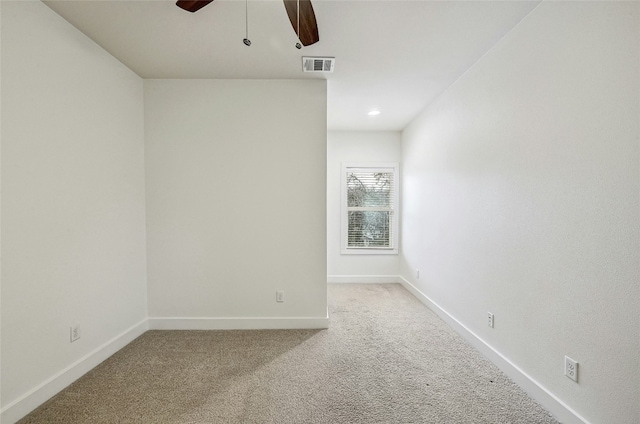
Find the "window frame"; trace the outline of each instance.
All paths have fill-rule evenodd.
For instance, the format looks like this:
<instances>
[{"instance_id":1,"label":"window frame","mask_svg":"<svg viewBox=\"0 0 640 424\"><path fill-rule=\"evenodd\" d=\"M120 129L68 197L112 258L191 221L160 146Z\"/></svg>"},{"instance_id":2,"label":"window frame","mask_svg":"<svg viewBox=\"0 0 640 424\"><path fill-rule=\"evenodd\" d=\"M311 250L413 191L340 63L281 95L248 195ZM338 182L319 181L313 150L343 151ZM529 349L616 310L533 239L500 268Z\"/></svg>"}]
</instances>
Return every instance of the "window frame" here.
<instances>
[{"instance_id":1,"label":"window frame","mask_svg":"<svg viewBox=\"0 0 640 424\"><path fill-rule=\"evenodd\" d=\"M341 254L362 254L373 255L398 254L399 216L399 163L395 162L347 163L341 163ZM393 192L394 194L391 209L390 232L391 230L390 247L348 247L348 214L347 191L347 172L393 172Z\"/></svg>"}]
</instances>

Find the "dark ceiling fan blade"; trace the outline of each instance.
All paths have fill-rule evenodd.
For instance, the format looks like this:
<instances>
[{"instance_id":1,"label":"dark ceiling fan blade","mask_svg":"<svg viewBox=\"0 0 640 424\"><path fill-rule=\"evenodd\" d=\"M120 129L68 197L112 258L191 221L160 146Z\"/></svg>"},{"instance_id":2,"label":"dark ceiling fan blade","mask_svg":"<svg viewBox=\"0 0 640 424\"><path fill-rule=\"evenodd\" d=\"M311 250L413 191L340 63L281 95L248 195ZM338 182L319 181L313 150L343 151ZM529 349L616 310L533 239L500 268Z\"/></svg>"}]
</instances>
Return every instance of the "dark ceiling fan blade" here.
<instances>
[{"instance_id":1,"label":"dark ceiling fan blade","mask_svg":"<svg viewBox=\"0 0 640 424\"><path fill-rule=\"evenodd\" d=\"M319 41L319 34L315 14L310 0L299 0L299 5L300 9L299 14L299 32L298 37L303 46L307 46L315 43ZM298 0L283 0L290 21L295 32L298 33Z\"/></svg>"},{"instance_id":2,"label":"dark ceiling fan blade","mask_svg":"<svg viewBox=\"0 0 640 424\"><path fill-rule=\"evenodd\" d=\"M178 0L176 3L177 6L187 11L191 12L195 12L205 6L212 2L214 0Z\"/></svg>"}]
</instances>

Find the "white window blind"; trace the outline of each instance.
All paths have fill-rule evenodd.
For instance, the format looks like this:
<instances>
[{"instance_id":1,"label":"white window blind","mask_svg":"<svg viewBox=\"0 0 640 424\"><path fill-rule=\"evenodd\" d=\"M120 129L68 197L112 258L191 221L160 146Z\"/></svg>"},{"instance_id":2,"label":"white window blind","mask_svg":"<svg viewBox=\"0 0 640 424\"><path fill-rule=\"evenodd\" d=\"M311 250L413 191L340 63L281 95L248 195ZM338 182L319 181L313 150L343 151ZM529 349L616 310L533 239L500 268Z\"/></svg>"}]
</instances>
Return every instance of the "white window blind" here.
<instances>
[{"instance_id":1,"label":"white window blind","mask_svg":"<svg viewBox=\"0 0 640 424\"><path fill-rule=\"evenodd\" d=\"M397 190L397 176L396 167L347 167L343 168L344 183L343 188L346 198L343 200L347 207L343 210L344 230L345 228L343 251L350 250L365 249L369 251L376 250L387 250L398 249L395 245Z\"/></svg>"}]
</instances>

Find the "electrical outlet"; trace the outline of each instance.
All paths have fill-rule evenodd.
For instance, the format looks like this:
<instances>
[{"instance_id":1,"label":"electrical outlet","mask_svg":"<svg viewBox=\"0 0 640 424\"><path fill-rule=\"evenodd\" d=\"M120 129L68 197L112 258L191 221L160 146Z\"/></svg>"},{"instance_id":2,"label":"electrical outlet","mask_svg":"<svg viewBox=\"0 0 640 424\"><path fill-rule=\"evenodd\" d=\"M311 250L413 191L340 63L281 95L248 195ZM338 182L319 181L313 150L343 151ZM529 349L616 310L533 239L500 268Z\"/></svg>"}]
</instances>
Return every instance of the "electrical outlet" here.
<instances>
[{"instance_id":1,"label":"electrical outlet","mask_svg":"<svg viewBox=\"0 0 640 424\"><path fill-rule=\"evenodd\" d=\"M567 377L576 382L578 382L578 362L572 359L565 355L564 366L564 373Z\"/></svg>"},{"instance_id":2,"label":"electrical outlet","mask_svg":"<svg viewBox=\"0 0 640 424\"><path fill-rule=\"evenodd\" d=\"M420 271L418 268L416 271L416 279L419 279L420 277Z\"/></svg>"},{"instance_id":3,"label":"electrical outlet","mask_svg":"<svg viewBox=\"0 0 640 424\"><path fill-rule=\"evenodd\" d=\"M494 328L494 314L490 312L488 312L488 326L492 328Z\"/></svg>"},{"instance_id":4,"label":"electrical outlet","mask_svg":"<svg viewBox=\"0 0 640 424\"><path fill-rule=\"evenodd\" d=\"M81 335L80 328L78 325L70 327L70 342L73 342L79 339Z\"/></svg>"},{"instance_id":5,"label":"electrical outlet","mask_svg":"<svg viewBox=\"0 0 640 424\"><path fill-rule=\"evenodd\" d=\"M283 301L284 303L284 291L276 291L276 302L282 303Z\"/></svg>"}]
</instances>

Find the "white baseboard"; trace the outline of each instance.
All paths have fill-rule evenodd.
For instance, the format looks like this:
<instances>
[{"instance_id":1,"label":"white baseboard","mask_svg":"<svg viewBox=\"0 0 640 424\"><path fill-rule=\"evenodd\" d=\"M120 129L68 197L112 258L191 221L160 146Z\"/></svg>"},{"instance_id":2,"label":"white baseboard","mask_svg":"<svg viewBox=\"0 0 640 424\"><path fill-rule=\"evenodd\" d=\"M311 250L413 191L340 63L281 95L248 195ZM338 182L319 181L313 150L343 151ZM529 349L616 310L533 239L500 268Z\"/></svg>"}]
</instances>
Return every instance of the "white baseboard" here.
<instances>
[{"instance_id":1,"label":"white baseboard","mask_svg":"<svg viewBox=\"0 0 640 424\"><path fill-rule=\"evenodd\" d=\"M148 330L147 318L140 322L102 345L82 358L67 367L14 401L5 406L0 412L0 422L4 424L13 424L82 376Z\"/></svg>"},{"instance_id":2,"label":"white baseboard","mask_svg":"<svg viewBox=\"0 0 640 424\"><path fill-rule=\"evenodd\" d=\"M192 317L149 318L149 330L251 330L274 329L326 329L329 325L329 319L328 315L324 317L286 317L264 318L236 317L237 318L211 317Z\"/></svg>"},{"instance_id":3,"label":"white baseboard","mask_svg":"<svg viewBox=\"0 0 640 424\"><path fill-rule=\"evenodd\" d=\"M562 423L571 424L589 424L589 422L544 387L538 382L472 331L405 279L399 276L399 283L442 319L524 390L530 396L546 409Z\"/></svg>"},{"instance_id":4,"label":"white baseboard","mask_svg":"<svg viewBox=\"0 0 640 424\"><path fill-rule=\"evenodd\" d=\"M400 283L400 277L397 275L327 275L327 282L331 284L334 283L348 283L369 284Z\"/></svg>"},{"instance_id":5,"label":"white baseboard","mask_svg":"<svg viewBox=\"0 0 640 424\"><path fill-rule=\"evenodd\" d=\"M87 355L56 374L18 399L5 406L0 412L0 423L13 424L142 334L148 330L229 330L260 329L324 329L329 327L329 316L323 317L237 318L151 318L145 319L102 345ZM573 424L589 424L589 422L572 409L454 317L433 301L405 279L399 276L328 276L328 283L399 283L461 335L562 423Z\"/></svg>"}]
</instances>

